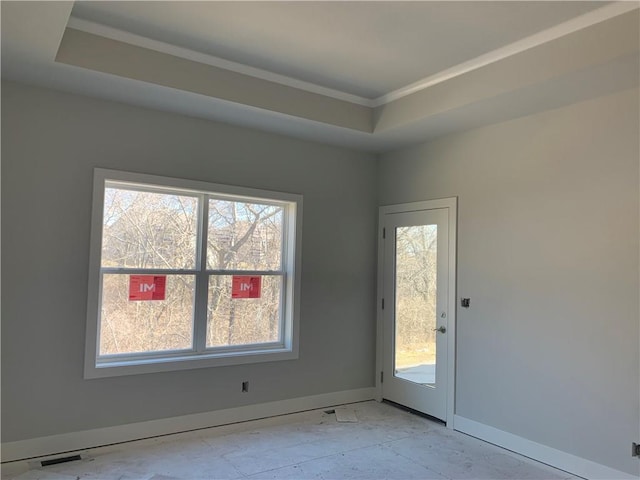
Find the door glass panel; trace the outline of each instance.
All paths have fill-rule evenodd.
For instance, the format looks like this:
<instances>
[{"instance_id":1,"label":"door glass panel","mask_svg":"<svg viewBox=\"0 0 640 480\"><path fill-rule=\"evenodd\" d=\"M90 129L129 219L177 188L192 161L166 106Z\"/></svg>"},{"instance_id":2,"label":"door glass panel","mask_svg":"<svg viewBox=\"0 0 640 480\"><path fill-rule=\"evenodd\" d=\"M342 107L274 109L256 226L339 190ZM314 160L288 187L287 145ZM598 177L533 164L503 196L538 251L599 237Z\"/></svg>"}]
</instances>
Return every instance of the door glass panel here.
<instances>
[{"instance_id":1,"label":"door glass panel","mask_svg":"<svg viewBox=\"0 0 640 480\"><path fill-rule=\"evenodd\" d=\"M437 225L422 225L396 228L396 239L395 318L395 344L394 375L405 380L425 385L435 385L436 353L435 329L437 325L436 309L437 267Z\"/></svg>"}]
</instances>

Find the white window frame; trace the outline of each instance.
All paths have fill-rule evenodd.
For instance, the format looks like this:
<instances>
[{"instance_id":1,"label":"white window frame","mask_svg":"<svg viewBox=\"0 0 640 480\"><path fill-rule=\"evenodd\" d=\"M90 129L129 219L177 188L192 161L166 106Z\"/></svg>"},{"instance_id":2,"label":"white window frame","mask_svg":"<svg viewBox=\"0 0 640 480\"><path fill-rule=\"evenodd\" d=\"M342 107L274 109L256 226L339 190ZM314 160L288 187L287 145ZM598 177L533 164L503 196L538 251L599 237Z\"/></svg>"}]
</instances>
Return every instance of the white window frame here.
<instances>
[{"instance_id":1,"label":"white window frame","mask_svg":"<svg viewBox=\"0 0 640 480\"><path fill-rule=\"evenodd\" d=\"M296 359L298 358L302 209L302 195L211 183L199 181L96 168L94 172L93 199L91 226L84 377L88 379L126 375ZM199 197L198 236L198 250L195 269L183 271L195 277L193 343L193 348L187 350L99 356L99 331L101 308L101 286L103 270L101 263L105 188L129 184L136 190L142 190L146 185L153 191L165 191L182 195ZM206 196L233 201L253 201L264 204L285 202L282 256L283 288L281 338L279 342L224 347L206 348L205 339L207 322L206 309L209 273L222 271L207 269L205 256L207 207ZM114 273L147 274L163 274L162 269L124 269L106 269ZM225 270L224 274L261 275L270 273L265 271ZM165 270L175 274L184 270Z\"/></svg>"}]
</instances>

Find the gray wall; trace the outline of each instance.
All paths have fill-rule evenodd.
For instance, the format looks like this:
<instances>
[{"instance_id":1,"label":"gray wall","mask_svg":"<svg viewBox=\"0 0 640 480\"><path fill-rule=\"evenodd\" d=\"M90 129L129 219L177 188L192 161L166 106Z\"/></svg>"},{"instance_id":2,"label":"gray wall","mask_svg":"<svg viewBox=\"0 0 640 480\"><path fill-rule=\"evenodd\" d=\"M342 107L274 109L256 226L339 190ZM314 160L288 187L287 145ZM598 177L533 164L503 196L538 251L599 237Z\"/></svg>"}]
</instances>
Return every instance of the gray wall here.
<instances>
[{"instance_id":1,"label":"gray wall","mask_svg":"<svg viewBox=\"0 0 640 480\"><path fill-rule=\"evenodd\" d=\"M472 308L458 312L457 414L626 472L637 473L637 461L629 456L629 443L637 439L639 422L638 201L638 94L635 90L456 135L383 156L377 166L372 156L214 123L10 83L2 84L2 442L17 440L373 385L374 341L376 205L459 196L458 296L472 297ZM91 380L82 379L86 307L89 222L93 166L302 193L304 197L303 263L300 360ZM253 384L250 395L242 395L238 384L247 378Z\"/></svg>"},{"instance_id":2,"label":"gray wall","mask_svg":"<svg viewBox=\"0 0 640 480\"><path fill-rule=\"evenodd\" d=\"M630 443L638 438L640 421L639 322L639 151L638 90L633 90L516 120L438 139L426 144L382 156L379 169L380 205L459 196L458 251L458 296L471 297L471 308L458 310L456 414L626 472L638 474L638 460L630 456Z\"/></svg>"},{"instance_id":3,"label":"gray wall","mask_svg":"<svg viewBox=\"0 0 640 480\"><path fill-rule=\"evenodd\" d=\"M10 441L303 396L373 386L375 304L376 160L368 155L204 121L10 83L2 84L2 442ZM83 379L92 172L95 166L304 194L300 360L92 380ZM251 381L250 394L240 394L241 380Z\"/></svg>"}]
</instances>

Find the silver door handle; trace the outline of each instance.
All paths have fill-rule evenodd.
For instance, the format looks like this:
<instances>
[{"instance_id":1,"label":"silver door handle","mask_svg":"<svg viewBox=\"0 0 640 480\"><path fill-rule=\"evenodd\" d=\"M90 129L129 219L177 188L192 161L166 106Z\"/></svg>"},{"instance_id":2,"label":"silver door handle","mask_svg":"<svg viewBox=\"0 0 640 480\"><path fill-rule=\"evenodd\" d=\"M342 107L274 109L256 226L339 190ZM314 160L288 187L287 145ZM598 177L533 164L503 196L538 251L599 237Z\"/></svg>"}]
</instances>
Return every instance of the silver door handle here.
<instances>
[{"instance_id":1,"label":"silver door handle","mask_svg":"<svg viewBox=\"0 0 640 480\"><path fill-rule=\"evenodd\" d=\"M442 326L439 327L432 330L435 331L437 331L441 333L445 333L446 331L446 327Z\"/></svg>"}]
</instances>

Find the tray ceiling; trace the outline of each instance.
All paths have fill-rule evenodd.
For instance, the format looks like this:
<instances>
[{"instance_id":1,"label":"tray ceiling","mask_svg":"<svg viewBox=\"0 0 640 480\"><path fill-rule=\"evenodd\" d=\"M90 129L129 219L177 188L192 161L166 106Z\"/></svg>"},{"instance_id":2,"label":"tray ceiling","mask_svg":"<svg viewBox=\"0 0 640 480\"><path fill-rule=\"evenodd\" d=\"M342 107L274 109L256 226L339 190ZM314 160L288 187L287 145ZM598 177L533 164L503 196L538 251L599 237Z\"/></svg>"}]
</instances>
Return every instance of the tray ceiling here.
<instances>
[{"instance_id":1,"label":"tray ceiling","mask_svg":"<svg viewBox=\"0 0 640 480\"><path fill-rule=\"evenodd\" d=\"M458 130L512 118L638 85L638 2L120 2L108 2L2 2L2 74L3 78L315 140L372 151L388 150Z\"/></svg>"}]
</instances>

